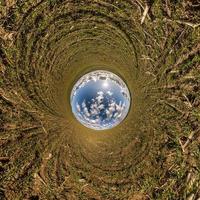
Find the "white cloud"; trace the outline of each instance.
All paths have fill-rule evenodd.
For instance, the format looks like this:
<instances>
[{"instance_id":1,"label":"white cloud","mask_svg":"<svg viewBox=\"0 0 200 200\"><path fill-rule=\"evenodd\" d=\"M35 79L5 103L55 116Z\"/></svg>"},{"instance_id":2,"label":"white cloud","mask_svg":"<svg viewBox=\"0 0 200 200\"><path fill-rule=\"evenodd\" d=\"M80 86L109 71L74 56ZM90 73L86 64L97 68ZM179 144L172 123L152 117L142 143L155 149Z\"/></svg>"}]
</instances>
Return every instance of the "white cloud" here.
<instances>
[{"instance_id":1,"label":"white cloud","mask_svg":"<svg viewBox=\"0 0 200 200\"><path fill-rule=\"evenodd\" d=\"M96 124L96 120L93 119L89 121L94 124L95 122Z\"/></svg>"},{"instance_id":2,"label":"white cloud","mask_svg":"<svg viewBox=\"0 0 200 200\"><path fill-rule=\"evenodd\" d=\"M125 102L124 102L122 106L122 110L124 110L126 105Z\"/></svg>"},{"instance_id":3,"label":"white cloud","mask_svg":"<svg viewBox=\"0 0 200 200\"><path fill-rule=\"evenodd\" d=\"M117 112L112 116L115 118L116 118L119 113Z\"/></svg>"},{"instance_id":4,"label":"white cloud","mask_svg":"<svg viewBox=\"0 0 200 200\"><path fill-rule=\"evenodd\" d=\"M90 107L92 109L96 109L98 107L98 103L96 102L95 102L91 104Z\"/></svg>"},{"instance_id":5,"label":"white cloud","mask_svg":"<svg viewBox=\"0 0 200 200\"><path fill-rule=\"evenodd\" d=\"M96 99L98 104L99 104L103 101L104 97L102 96L97 96Z\"/></svg>"},{"instance_id":6,"label":"white cloud","mask_svg":"<svg viewBox=\"0 0 200 200\"><path fill-rule=\"evenodd\" d=\"M107 94L111 96L114 94L110 91L107 91Z\"/></svg>"},{"instance_id":7,"label":"white cloud","mask_svg":"<svg viewBox=\"0 0 200 200\"><path fill-rule=\"evenodd\" d=\"M76 107L78 112L81 112L81 109L79 104L77 102Z\"/></svg>"},{"instance_id":8,"label":"white cloud","mask_svg":"<svg viewBox=\"0 0 200 200\"><path fill-rule=\"evenodd\" d=\"M116 116L117 119L121 117L122 116L122 112L118 113L117 118Z\"/></svg>"},{"instance_id":9,"label":"white cloud","mask_svg":"<svg viewBox=\"0 0 200 200\"><path fill-rule=\"evenodd\" d=\"M122 108L120 105L116 104L116 110L117 112L121 112Z\"/></svg>"},{"instance_id":10,"label":"white cloud","mask_svg":"<svg viewBox=\"0 0 200 200\"><path fill-rule=\"evenodd\" d=\"M107 109L106 110L106 114L108 119L110 119L112 117L113 113L113 112Z\"/></svg>"},{"instance_id":11,"label":"white cloud","mask_svg":"<svg viewBox=\"0 0 200 200\"><path fill-rule=\"evenodd\" d=\"M90 119L84 115L83 117L84 117L85 120L83 120L84 123L86 119L87 123L88 121L88 126L90 122Z\"/></svg>"},{"instance_id":12,"label":"white cloud","mask_svg":"<svg viewBox=\"0 0 200 200\"><path fill-rule=\"evenodd\" d=\"M93 76L92 78L95 83L97 81L97 77Z\"/></svg>"},{"instance_id":13,"label":"white cloud","mask_svg":"<svg viewBox=\"0 0 200 200\"><path fill-rule=\"evenodd\" d=\"M115 107L116 103L115 101L112 101L109 106L114 107Z\"/></svg>"},{"instance_id":14,"label":"white cloud","mask_svg":"<svg viewBox=\"0 0 200 200\"><path fill-rule=\"evenodd\" d=\"M95 108L90 110L91 115L98 115L99 113L98 109Z\"/></svg>"},{"instance_id":15,"label":"white cloud","mask_svg":"<svg viewBox=\"0 0 200 200\"><path fill-rule=\"evenodd\" d=\"M85 99L82 103L82 108L85 108L86 106Z\"/></svg>"},{"instance_id":16,"label":"white cloud","mask_svg":"<svg viewBox=\"0 0 200 200\"><path fill-rule=\"evenodd\" d=\"M83 111L86 116L89 117L90 117L90 113L88 112L88 108L86 107L84 107Z\"/></svg>"},{"instance_id":17,"label":"white cloud","mask_svg":"<svg viewBox=\"0 0 200 200\"><path fill-rule=\"evenodd\" d=\"M108 112L110 111L106 109L106 115L109 115L110 112Z\"/></svg>"},{"instance_id":18,"label":"white cloud","mask_svg":"<svg viewBox=\"0 0 200 200\"><path fill-rule=\"evenodd\" d=\"M125 108L125 102L122 104L121 100L119 104L120 105L116 104L116 111L118 112L122 112Z\"/></svg>"},{"instance_id":19,"label":"white cloud","mask_svg":"<svg viewBox=\"0 0 200 200\"><path fill-rule=\"evenodd\" d=\"M104 104L100 104L98 107L99 111L100 110L104 109Z\"/></svg>"},{"instance_id":20,"label":"white cloud","mask_svg":"<svg viewBox=\"0 0 200 200\"><path fill-rule=\"evenodd\" d=\"M99 106L98 102L94 102L94 103L90 105L90 111L91 115L98 115L100 111L98 107Z\"/></svg>"},{"instance_id":21,"label":"white cloud","mask_svg":"<svg viewBox=\"0 0 200 200\"><path fill-rule=\"evenodd\" d=\"M101 96L105 95L104 94L104 92L102 91L98 91L97 94Z\"/></svg>"},{"instance_id":22,"label":"white cloud","mask_svg":"<svg viewBox=\"0 0 200 200\"><path fill-rule=\"evenodd\" d=\"M91 119L90 121L91 123L96 124L98 123L100 119L98 118L96 119Z\"/></svg>"},{"instance_id":23,"label":"white cloud","mask_svg":"<svg viewBox=\"0 0 200 200\"><path fill-rule=\"evenodd\" d=\"M109 109L110 112L114 112L116 109L115 108L115 104L111 104L108 109Z\"/></svg>"}]
</instances>

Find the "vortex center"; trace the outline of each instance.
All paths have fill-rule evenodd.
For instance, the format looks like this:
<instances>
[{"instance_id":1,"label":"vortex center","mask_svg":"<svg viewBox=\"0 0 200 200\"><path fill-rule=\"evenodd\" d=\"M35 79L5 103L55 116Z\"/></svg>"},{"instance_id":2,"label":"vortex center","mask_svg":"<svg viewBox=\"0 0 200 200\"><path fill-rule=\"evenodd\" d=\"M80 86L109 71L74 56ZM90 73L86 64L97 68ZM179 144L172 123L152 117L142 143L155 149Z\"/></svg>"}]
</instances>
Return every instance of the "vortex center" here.
<instances>
[{"instance_id":1,"label":"vortex center","mask_svg":"<svg viewBox=\"0 0 200 200\"><path fill-rule=\"evenodd\" d=\"M128 113L130 105L131 100L129 91L127 86L121 78L115 74L111 72L103 70L98 70L90 72L84 75L77 81L72 90L70 99L71 103L72 111L76 119L83 125L89 128L97 130L103 130L112 128L118 125L124 120Z\"/></svg>"}]
</instances>

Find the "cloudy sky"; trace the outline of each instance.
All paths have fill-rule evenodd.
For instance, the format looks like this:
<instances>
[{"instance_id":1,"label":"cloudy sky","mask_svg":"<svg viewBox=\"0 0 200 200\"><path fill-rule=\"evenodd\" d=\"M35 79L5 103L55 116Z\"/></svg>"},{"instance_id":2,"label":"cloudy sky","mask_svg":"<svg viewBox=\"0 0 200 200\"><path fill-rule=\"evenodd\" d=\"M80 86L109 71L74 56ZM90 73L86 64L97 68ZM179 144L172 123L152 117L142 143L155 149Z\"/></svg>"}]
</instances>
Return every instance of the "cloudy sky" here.
<instances>
[{"instance_id":1,"label":"cloudy sky","mask_svg":"<svg viewBox=\"0 0 200 200\"><path fill-rule=\"evenodd\" d=\"M109 96L110 97L112 96L112 93L109 91L105 93L102 91L98 91L96 96L89 105L89 108L87 105L85 100L79 105L77 102L76 106L77 110L80 114L79 116L83 119L87 121L88 125L94 124L92 125L94 126L100 126L109 123L111 125L117 121L120 121L121 118L123 118L123 112L125 109L125 102L120 101L119 103L116 103L115 99L113 98L109 98L107 105L105 105L105 98Z\"/></svg>"},{"instance_id":2,"label":"cloudy sky","mask_svg":"<svg viewBox=\"0 0 200 200\"><path fill-rule=\"evenodd\" d=\"M72 91L71 98L71 103L73 108L73 112L78 120L84 125L90 128L99 129L103 129L110 128L117 125L124 119L128 112L130 103L130 95L128 89L123 81L117 76L112 73L103 71L95 71L85 75L77 82ZM76 100L73 102L74 98Z\"/></svg>"}]
</instances>

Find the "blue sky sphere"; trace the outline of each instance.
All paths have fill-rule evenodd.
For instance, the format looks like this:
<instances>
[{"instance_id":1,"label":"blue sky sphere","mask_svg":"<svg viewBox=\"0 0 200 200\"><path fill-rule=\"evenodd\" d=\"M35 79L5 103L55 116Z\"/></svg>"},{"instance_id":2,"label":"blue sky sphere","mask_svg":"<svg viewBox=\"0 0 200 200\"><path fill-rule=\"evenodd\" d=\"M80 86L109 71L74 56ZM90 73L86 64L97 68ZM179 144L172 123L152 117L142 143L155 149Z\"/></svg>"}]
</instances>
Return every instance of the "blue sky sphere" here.
<instances>
[{"instance_id":1,"label":"blue sky sphere","mask_svg":"<svg viewBox=\"0 0 200 200\"><path fill-rule=\"evenodd\" d=\"M71 103L72 111L76 119L83 125L89 128L96 130L101 130L110 129L116 126L122 122L128 113L131 101L129 90L124 82L120 77L113 73L108 71L102 70L97 70L91 72L84 75L77 81L72 90L70 98Z\"/></svg>"}]
</instances>

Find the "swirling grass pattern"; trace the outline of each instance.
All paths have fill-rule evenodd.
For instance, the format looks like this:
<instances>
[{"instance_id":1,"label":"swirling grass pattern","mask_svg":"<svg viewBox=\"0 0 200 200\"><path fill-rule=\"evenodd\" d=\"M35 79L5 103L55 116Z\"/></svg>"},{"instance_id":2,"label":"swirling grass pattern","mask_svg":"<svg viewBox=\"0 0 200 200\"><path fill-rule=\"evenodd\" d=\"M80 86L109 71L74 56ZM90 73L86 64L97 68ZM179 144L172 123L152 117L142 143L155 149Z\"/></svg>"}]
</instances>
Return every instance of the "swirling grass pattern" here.
<instances>
[{"instance_id":1,"label":"swirling grass pattern","mask_svg":"<svg viewBox=\"0 0 200 200\"><path fill-rule=\"evenodd\" d=\"M1 93L2 117L2 132L0 136L1 155L4 160L0 160L1 180L1 197L9 199L90 199L115 200L119 199L136 199L138 192L140 198L165 199L181 199L182 195L189 195L188 190L181 183L192 165L185 165L188 161L182 153L181 147L178 141L183 141L192 130L197 138L199 127L199 67L199 42L198 38L199 28L194 29L183 24L179 24L167 18L166 9L160 1L156 3L147 2L151 9L143 25L141 22L141 17L146 4L144 2L128 0L119 1L109 0L44 0L40 1L30 0L25 2L17 1L5 16L1 18L1 23L4 30L14 35L12 43L2 38L1 52L2 58L1 64L4 68ZM124 122L115 128L99 133L81 126L74 118L71 111L69 98L71 90L75 82L84 74L99 69L107 70L117 74L126 81L133 99L129 114ZM163 191L164 181L179 192L170 193L170 187ZM199 142L193 142L190 148L196 150ZM199 154L194 154L195 165L199 167L197 159ZM173 9L182 10L181 4L177 4ZM171 166L174 171L176 179L170 174ZM175 14L171 19L176 19ZM192 15L193 20L197 19Z\"/></svg>"}]
</instances>

